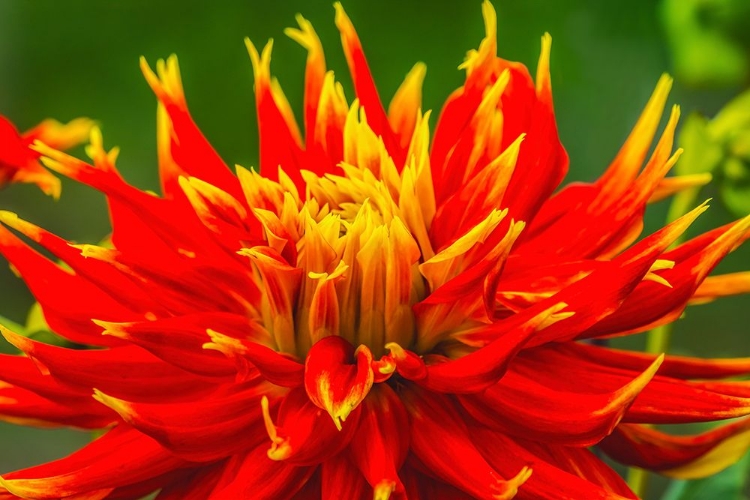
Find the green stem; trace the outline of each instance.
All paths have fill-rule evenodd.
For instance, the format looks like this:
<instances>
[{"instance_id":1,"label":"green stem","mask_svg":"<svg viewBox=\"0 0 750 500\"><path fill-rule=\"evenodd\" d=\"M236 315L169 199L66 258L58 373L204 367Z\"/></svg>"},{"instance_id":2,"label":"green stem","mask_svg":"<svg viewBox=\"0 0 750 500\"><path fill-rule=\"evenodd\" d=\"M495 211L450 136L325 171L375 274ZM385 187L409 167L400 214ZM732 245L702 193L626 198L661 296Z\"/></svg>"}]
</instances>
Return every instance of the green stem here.
<instances>
[{"instance_id":1,"label":"green stem","mask_svg":"<svg viewBox=\"0 0 750 500\"><path fill-rule=\"evenodd\" d=\"M627 482L632 491L640 498L642 498L647 488L648 471L640 468L632 467L628 469Z\"/></svg>"},{"instance_id":2,"label":"green stem","mask_svg":"<svg viewBox=\"0 0 750 500\"><path fill-rule=\"evenodd\" d=\"M646 352L657 355L665 353L669 350L670 340L673 323L668 323L654 328L648 333L646 341ZM667 219L667 223L670 223L688 212L693 206L699 193L700 188L694 188L677 193L673 198L668 210ZM628 470L627 482L630 488L639 498L643 498L646 492L648 483L649 471L631 466ZM678 245L685 239L681 236L675 241L674 245Z\"/></svg>"}]
</instances>

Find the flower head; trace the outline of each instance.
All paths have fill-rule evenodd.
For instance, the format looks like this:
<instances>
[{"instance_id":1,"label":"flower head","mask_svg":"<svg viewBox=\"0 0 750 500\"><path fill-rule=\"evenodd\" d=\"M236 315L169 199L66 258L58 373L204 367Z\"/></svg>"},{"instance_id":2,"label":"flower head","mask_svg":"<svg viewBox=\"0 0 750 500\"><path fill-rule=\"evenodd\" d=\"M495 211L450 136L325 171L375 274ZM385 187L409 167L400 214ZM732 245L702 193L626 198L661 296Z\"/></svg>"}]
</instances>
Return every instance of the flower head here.
<instances>
[{"instance_id":1,"label":"flower head","mask_svg":"<svg viewBox=\"0 0 750 500\"><path fill-rule=\"evenodd\" d=\"M0 417L18 423L107 429L103 436L65 459L1 476L6 496L28 498L134 498L160 489L159 498L376 498L634 498L632 491L588 447L596 445L617 460L681 477L709 474L729 464L750 444L747 420L736 420L704 435L673 437L642 424L709 421L750 415L750 384L720 379L750 372L749 359L711 360L641 354L593 346L583 340L636 333L677 319L687 305L749 290L746 274L706 277L718 262L747 237L750 218L725 226L669 249L706 205L638 241L645 204L691 185L682 178L664 178L680 154L671 151L679 111L675 108L650 158L646 161L672 82L663 76L626 143L599 181L559 188L569 162L557 135L549 75L550 37L545 34L535 79L522 64L497 58L495 9L483 3L486 37L465 60L466 83L449 96L432 133L420 102L424 66L415 65L385 111L351 21L337 3L335 15L357 96L350 102L325 64L321 43L305 18L286 33L307 49L303 134L278 83L270 74L271 43L259 51L249 40L260 129L260 172L239 167L233 176L190 118L175 57L141 68L158 99L158 154L163 196L150 195L124 182L115 168L117 150L106 151L98 128L91 133L92 166L39 141L31 147L49 168L99 189L107 196L113 225L112 246L74 245L8 212L0 214L0 250L30 286L54 332L89 349L73 349L40 343L3 328L2 334L26 356L1 356ZM65 267L35 251L23 238L50 251Z\"/></svg>"}]
</instances>

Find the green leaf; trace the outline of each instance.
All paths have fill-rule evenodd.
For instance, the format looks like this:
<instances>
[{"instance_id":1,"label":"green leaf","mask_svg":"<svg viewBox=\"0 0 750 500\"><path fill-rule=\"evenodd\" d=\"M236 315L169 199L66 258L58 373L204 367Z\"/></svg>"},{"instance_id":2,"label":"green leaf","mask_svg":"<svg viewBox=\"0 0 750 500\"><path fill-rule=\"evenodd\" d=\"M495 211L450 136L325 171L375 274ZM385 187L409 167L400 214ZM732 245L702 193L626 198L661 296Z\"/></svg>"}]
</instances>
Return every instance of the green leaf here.
<instances>
[{"instance_id":1,"label":"green leaf","mask_svg":"<svg viewBox=\"0 0 750 500\"><path fill-rule=\"evenodd\" d=\"M687 481L681 480L673 481L661 500L706 500L711 499L734 500L749 500L747 489L750 472L750 453L747 453L740 461L715 475L703 479Z\"/></svg>"}]
</instances>

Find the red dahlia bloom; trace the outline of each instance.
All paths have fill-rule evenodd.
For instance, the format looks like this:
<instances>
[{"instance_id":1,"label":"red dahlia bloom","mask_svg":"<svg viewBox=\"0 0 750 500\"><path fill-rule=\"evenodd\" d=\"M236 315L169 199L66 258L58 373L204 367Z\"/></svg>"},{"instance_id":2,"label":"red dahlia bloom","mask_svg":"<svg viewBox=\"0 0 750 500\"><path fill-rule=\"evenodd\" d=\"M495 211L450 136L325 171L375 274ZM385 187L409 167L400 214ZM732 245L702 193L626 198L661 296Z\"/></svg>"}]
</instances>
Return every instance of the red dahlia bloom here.
<instances>
[{"instance_id":1,"label":"red dahlia bloom","mask_svg":"<svg viewBox=\"0 0 750 500\"><path fill-rule=\"evenodd\" d=\"M750 415L750 383L721 380L750 372L750 359L712 360L641 354L589 345L581 340L637 333L676 319L688 304L748 290L747 274L707 277L719 260L747 237L750 218L725 226L669 249L706 205L638 241L646 203L688 185L692 179L663 179L680 154L671 150L679 110L675 108L649 160L645 161L671 85L664 76L619 155L597 182L557 188L567 171L568 159L557 137L549 75L550 38L545 34L535 80L522 65L496 57L496 13L487 1L483 6L487 36L465 61L466 83L447 98L430 143L427 114L420 111L421 64L410 73L385 112L356 34L339 4L335 12L357 97L351 103L326 67L319 39L306 19L287 33L308 50L303 137L278 83L270 77L271 43L259 53L250 42L261 138L260 173L239 167L234 177L190 119L175 57L142 70L159 100L158 147L163 196L148 194L125 183L115 168L116 151L105 152L98 130L91 135L92 166L39 142L33 146L48 167L105 192L111 212L114 248L72 244L7 212L1 216L0 249L28 283L54 332L92 349L76 350L43 344L3 329L4 336L26 356L1 356L0 416L12 422L106 430L103 436L65 459L2 475L0 498L135 498L158 489L161 499L515 498L540 499L635 498L619 476L587 448L596 445L615 460L682 478L709 474L732 462L750 443L750 421L740 418L703 435L672 437L643 424L709 421ZM43 247L66 264L65 268L32 249L21 237Z\"/></svg>"}]
</instances>

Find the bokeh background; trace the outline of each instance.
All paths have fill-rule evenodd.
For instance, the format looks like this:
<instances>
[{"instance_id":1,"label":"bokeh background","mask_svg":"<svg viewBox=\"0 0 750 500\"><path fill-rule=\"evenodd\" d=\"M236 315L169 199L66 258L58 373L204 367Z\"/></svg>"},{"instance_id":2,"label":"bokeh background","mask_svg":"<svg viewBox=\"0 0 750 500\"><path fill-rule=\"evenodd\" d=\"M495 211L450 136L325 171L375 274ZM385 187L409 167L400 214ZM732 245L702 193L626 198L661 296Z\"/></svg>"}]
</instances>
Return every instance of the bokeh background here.
<instances>
[{"instance_id":1,"label":"bokeh background","mask_svg":"<svg viewBox=\"0 0 750 500\"><path fill-rule=\"evenodd\" d=\"M173 0L69 0L0 0L0 111L25 130L48 116L64 121L86 115L100 122L107 146L119 145L122 150L118 164L125 178L141 188L156 190L155 99L138 69L138 57L144 55L151 63L174 52L179 56L187 99L195 120L228 164L256 165L258 150L250 62L241 40L247 35L259 46L271 37L275 39L272 67L296 111L301 110L305 51L283 35L283 28L294 24L294 15L299 12L312 21L325 46L328 64L345 83L348 98L353 97L330 0L188 2ZM500 55L535 68L542 34L547 31L553 35L552 75L559 129L572 161L569 180L593 180L609 163L628 134L661 73L667 71L677 76L670 103L680 103L684 116L695 111L710 117L748 85L750 6L749 0L494 0L499 16ZM446 95L462 83L463 73L456 69L467 49L476 48L483 35L480 1L392 0L365 2L350 0L343 3L358 30L383 99L387 102L415 61L426 62L428 69L424 90L424 107L438 111ZM29 186L15 186L0 192L0 209L10 210L75 242L98 242L110 231L103 197L88 188L63 179L63 196L57 203ZM748 330L750 298L742 297L690 309L675 329L673 351L704 356L750 355ZM90 439L88 434L65 430L35 430L0 424L0 472L63 456ZM0 315L23 324L33 298L4 262L0 264ZM717 199L708 214L697 224L696 232L735 219ZM740 249L722 264L721 271L750 269L750 251ZM658 227L666 216L666 203L652 205L646 228ZM643 337L628 340L627 347L643 348ZM700 197L717 196L710 187ZM653 484L653 496L664 484Z\"/></svg>"}]
</instances>

